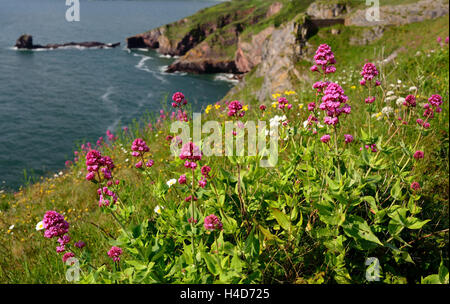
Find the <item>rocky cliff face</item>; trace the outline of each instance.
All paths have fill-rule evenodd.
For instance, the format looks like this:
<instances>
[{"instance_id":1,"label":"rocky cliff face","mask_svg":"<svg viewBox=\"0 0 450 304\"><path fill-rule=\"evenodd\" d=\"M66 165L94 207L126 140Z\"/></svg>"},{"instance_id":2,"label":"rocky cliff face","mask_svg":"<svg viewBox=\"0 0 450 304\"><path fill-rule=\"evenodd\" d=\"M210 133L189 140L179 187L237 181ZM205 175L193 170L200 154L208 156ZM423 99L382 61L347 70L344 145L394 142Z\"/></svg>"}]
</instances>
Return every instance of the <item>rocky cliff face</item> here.
<instances>
[{"instance_id":1,"label":"rocky cliff face","mask_svg":"<svg viewBox=\"0 0 450 304\"><path fill-rule=\"evenodd\" d=\"M181 57L168 67L168 72L183 71L195 73L215 73L219 72L234 73L246 73L261 61L261 44L271 33L273 27L268 28L248 39L244 39L241 34L246 28L273 16L280 12L283 6L281 2L274 2L262 13L256 12L256 8L250 8L219 16L215 22L200 23L181 37L174 39L169 32L176 28L188 26L189 20L184 19L172 24L160 27L138 35L127 38L128 48L148 48L155 49L160 53L168 55Z\"/></svg>"},{"instance_id":2,"label":"rocky cliff face","mask_svg":"<svg viewBox=\"0 0 450 304\"><path fill-rule=\"evenodd\" d=\"M260 63L262 59L263 45L268 38L274 31L274 27L270 26L259 33L253 36L250 41L245 41L241 37L238 42L237 49L234 60L237 68L240 72L245 73L250 71L254 67Z\"/></svg>"},{"instance_id":3,"label":"rocky cliff face","mask_svg":"<svg viewBox=\"0 0 450 304\"><path fill-rule=\"evenodd\" d=\"M335 3L337 4L329 3L321 3L313 2L308 8L306 12L307 14L313 18L318 19L328 19L337 18L342 16L348 12L349 12L349 8L347 5L343 4Z\"/></svg>"}]
</instances>

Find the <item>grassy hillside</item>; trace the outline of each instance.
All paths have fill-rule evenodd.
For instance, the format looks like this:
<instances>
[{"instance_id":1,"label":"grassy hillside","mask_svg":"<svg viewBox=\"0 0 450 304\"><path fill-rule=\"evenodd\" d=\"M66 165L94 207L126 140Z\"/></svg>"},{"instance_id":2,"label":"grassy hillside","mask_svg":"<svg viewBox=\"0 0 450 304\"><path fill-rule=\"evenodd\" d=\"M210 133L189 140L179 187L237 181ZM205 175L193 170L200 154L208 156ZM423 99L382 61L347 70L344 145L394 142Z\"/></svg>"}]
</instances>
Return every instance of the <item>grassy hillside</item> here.
<instances>
[{"instance_id":1,"label":"grassy hillside","mask_svg":"<svg viewBox=\"0 0 450 304\"><path fill-rule=\"evenodd\" d=\"M126 283L184 282L283 283L365 283L365 257L378 257L382 268L381 281L385 283L422 283L436 278L424 278L448 267L449 111L449 44L438 45L436 36L448 37L448 18L388 29L382 38L364 46L348 45L349 37L359 35L359 28L341 28L341 35L330 35L330 28L321 29L310 41L314 49L321 43L329 43L335 55L337 72L328 79L341 84L352 108L351 114L341 119L338 130L331 127L318 128L318 134L313 134L302 126L310 114L306 106L317 98L311 86L318 79L309 69L311 63L297 62L297 70L308 75L309 80L299 81L289 92L273 92L277 98L284 95L294 108L286 112L271 106L275 99L265 101L267 109L263 114L251 93L261 81L248 74L248 87L237 96L247 110L241 121L268 120L277 115L287 115L289 128L282 128L278 164L273 168L260 168L256 158L203 157L201 165L210 165L212 177L205 188L190 189L185 185L176 184L169 187L166 182L183 174L191 181L190 173L179 158L170 154L170 110L162 117L145 116L125 131L115 130L118 138L94 147L114 160L114 180L120 180L119 186L112 186L121 199L112 207L98 207L98 185L86 180L85 149L77 148L77 161L67 167L59 177L48 178L22 188L16 193L0 193L0 283L67 283L62 255L55 252L56 240L43 238L43 232L35 228L48 209L62 213L69 224L72 243L81 240L87 244L83 249L69 247L81 261L83 282ZM360 71L366 60L376 62L404 46L395 60L383 66L376 64L382 85L375 90L376 102L370 109L363 101L368 95L368 89L359 85ZM420 129L414 121L422 114L422 106L433 93L443 96L442 112L437 113L428 130ZM131 155L132 142L137 138L143 138L151 150L145 157L154 159L154 165L144 170L135 169L136 158ZM203 119L223 122L229 119L225 102L206 107ZM223 223L223 231L205 231L202 220L211 213L217 214ZM397 98L416 95L418 106L412 110L397 103ZM114 245L124 249L120 263L113 263L106 253ZM425 152L425 158L417 162L412 155L419 149ZM342 134L353 134L354 142L347 144L343 143ZM193 192L198 199L193 205L184 199ZM187 223L193 207L198 224ZM319 140L326 133L333 137L327 145ZM371 152L363 146L375 143L379 151ZM393 112L386 116L381 110L388 104ZM411 182L419 182L421 190L411 190ZM333 144L336 131L339 137L339 144Z\"/></svg>"}]
</instances>

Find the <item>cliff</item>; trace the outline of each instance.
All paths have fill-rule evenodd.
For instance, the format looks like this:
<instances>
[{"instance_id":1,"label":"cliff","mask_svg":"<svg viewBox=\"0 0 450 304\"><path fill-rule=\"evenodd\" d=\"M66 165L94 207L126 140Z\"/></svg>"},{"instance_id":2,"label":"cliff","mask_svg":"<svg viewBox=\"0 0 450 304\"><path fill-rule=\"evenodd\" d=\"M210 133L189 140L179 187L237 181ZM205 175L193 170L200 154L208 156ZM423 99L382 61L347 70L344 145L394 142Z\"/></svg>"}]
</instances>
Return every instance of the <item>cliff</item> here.
<instances>
[{"instance_id":1,"label":"cliff","mask_svg":"<svg viewBox=\"0 0 450 304\"><path fill-rule=\"evenodd\" d=\"M295 83L307 80L308 76L304 69L315 47L309 40L325 27L333 37L343 37L342 33L350 33L341 44L357 46L370 44L379 40L390 26L398 26L433 19L448 14L448 4L446 0L423 0L412 2L408 0L398 0L396 5L381 5L380 10L381 21L371 23L365 19L367 7L359 1L347 0L324 1L294 0L232 0L200 11L194 15L164 26L127 38L128 48L145 48L156 49L160 54L181 56L167 68L168 72L182 71L194 73L217 73L221 72L239 74L245 74L242 81L232 89L226 98L238 95L249 87L253 88L252 94L262 101L271 93L294 87Z\"/></svg>"},{"instance_id":2,"label":"cliff","mask_svg":"<svg viewBox=\"0 0 450 304\"><path fill-rule=\"evenodd\" d=\"M254 0L250 1L244 0L233 0L200 11L196 14L173 23L127 38L127 48L146 48L155 49L162 54L181 57L168 67L168 72L183 71L195 73L210 73L223 72L240 74L248 72L261 61L262 51L262 44L271 34L274 29L282 23L281 21L294 17L296 13L305 9L312 1L308 0L304 1L296 0L292 1L284 0L277 1L271 0Z\"/></svg>"}]
</instances>

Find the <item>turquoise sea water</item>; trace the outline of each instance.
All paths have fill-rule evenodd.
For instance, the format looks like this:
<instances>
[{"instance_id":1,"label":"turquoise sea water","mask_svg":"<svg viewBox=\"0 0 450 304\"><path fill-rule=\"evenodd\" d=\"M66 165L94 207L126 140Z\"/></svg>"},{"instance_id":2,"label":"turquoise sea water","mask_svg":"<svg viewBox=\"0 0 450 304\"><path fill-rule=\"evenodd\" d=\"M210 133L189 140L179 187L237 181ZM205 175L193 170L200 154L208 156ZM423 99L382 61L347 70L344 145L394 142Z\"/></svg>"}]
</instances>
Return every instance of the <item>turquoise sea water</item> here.
<instances>
[{"instance_id":1,"label":"turquoise sea water","mask_svg":"<svg viewBox=\"0 0 450 304\"><path fill-rule=\"evenodd\" d=\"M107 129L113 130L120 125L125 125L142 116L145 111L158 112L166 96L181 90L197 110L203 105L217 101L226 94L232 84L218 79L217 75L166 74L163 69L175 59L163 57L152 51L130 51L126 49L125 38L190 15L202 8L215 4L219 1L198 0L86 1L80 0L80 22L67 22L65 18L67 7L64 0L0 0L0 189L17 189L24 181L24 169L38 176L57 171L64 167L65 160L73 158L74 144L84 141L96 142L99 136L104 136ZM115 49L69 49L34 51L18 51L12 47L19 36L24 33L32 34L35 44L92 41L98 41L108 43L121 42L121 46Z\"/></svg>"}]
</instances>

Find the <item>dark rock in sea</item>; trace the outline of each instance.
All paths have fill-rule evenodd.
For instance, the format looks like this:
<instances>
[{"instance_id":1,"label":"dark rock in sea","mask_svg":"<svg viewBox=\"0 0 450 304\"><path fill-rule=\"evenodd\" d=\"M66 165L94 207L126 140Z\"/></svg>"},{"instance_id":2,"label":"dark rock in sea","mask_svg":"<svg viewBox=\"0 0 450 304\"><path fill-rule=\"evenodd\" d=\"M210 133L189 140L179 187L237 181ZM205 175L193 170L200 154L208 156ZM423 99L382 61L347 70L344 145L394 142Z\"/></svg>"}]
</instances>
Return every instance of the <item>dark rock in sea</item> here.
<instances>
[{"instance_id":1,"label":"dark rock in sea","mask_svg":"<svg viewBox=\"0 0 450 304\"><path fill-rule=\"evenodd\" d=\"M111 44L109 43L104 43L92 41L90 42L73 42L60 44L56 44L38 45L33 44L33 39L31 35L24 34L19 37L16 42L15 46L19 49L53 49L62 47L75 46L90 48L94 47L99 48L113 48L119 46L121 42Z\"/></svg>"}]
</instances>

